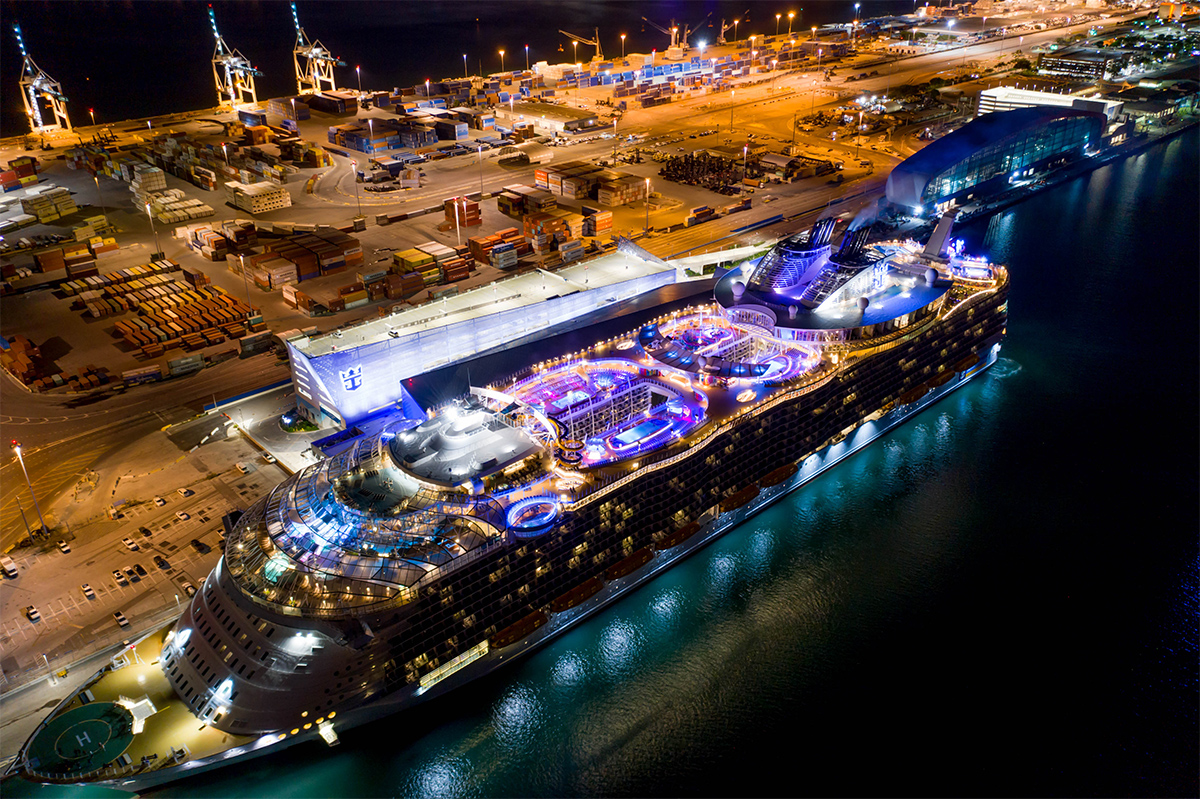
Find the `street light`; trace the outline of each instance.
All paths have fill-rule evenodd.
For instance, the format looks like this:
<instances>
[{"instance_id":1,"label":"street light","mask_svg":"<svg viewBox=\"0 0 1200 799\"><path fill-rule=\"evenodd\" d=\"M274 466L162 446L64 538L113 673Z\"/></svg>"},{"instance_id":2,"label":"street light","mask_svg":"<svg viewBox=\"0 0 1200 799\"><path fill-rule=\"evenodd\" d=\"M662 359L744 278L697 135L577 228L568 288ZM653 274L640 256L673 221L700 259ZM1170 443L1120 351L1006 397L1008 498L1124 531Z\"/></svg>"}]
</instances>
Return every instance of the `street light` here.
<instances>
[{"instance_id":1,"label":"street light","mask_svg":"<svg viewBox=\"0 0 1200 799\"><path fill-rule=\"evenodd\" d=\"M648 176L645 180L646 189L645 204L645 230L648 235L649 229L648 217L649 211L650 187L650 179Z\"/></svg>"},{"instance_id":2,"label":"street light","mask_svg":"<svg viewBox=\"0 0 1200 799\"><path fill-rule=\"evenodd\" d=\"M812 40L816 42L816 36L817 28L818 27L814 26L811 28L812 36Z\"/></svg>"},{"instance_id":3,"label":"street light","mask_svg":"<svg viewBox=\"0 0 1200 799\"><path fill-rule=\"evenodd\" d=\"M740 19L735 19L734 24L733 22L735 29L735 40L734 38L735 45L738 40L738 36L737 29Z\"/></svg>"},{"instance_id":4,"label":"street light","mask_svg":"<svg viewBox=\"0 0 1200 799\"><path fill-rule=\"evenodd\" d=\"M526 64L526 71L529 71L530 67L529 62L529 44L524 45Z\"/></svg>"},{"instance_id":5,"label":"street light","mask_svg":"<svg viewBox=\"0 0 1200 799\"><path fill-rule=\"evenodd\" d=\"M23 458L21 445L14 439L11 445L21 465L24 476L36 509L37 511L42 533L48 535L49 531L44 521L24 463Z\"/></svg>"},{"instance_id":6,"label":"street light","mask_svg":"<svg viewBox=\"0 0 1200 799\"><path fill-rule=\"evenodd\" d=\"M731 95L730 118L730 124L731 136L733 135L734 129L733 122L734 112L735 94L736 90L731 87Z\"/></svg>"},{"instance_id":7,"label":"street light","mask_svg":"<svg viewBox=\"0 0 1200 799\"><path fill-rule=\"evenodd\" d=\"M481 202L484 189L482 163L482 156L483 144L479 142L478 147L480 182L480 188Z\"/></svg>"},{"instance_id":8,"label":"street light","mask_svg":"<svg viewBox=\"0 0 1200 799\"><path fill-rule=\"evenodd\" d=\"M776 16L777 25L776 28L776 37L779 33L779 26L782 15L778 13L774 16Z\"/></svg>"},{"instance_id":9,"label":"street light","mask_svg":"<svg viewBox=\"0 0 1200 799\"><path fill-rule=\"evenodd\" d=\"M772 72L771 91L773 92L775 76L776 74L777 59L772 59Z\"/></svg>"},{"instance_id":10,"label":"street light","mask_svg":"<svg viewBox=\"0 0 1200 799\"><path fill-rule=\"evenodd\" d=\"M499 54L501 62L501 72L504 73L504 62L505 50L499 49Z\"/></svg>"},{"instance_id":11,"label":"street light","mask_svg":"<svg viewBox=\"0 0 1200 799\"><path fill-rule=\"evenodd\" d=\"M102 193L98 179L98 174L93 174L93 178L97 189L98 201L100 203L105 222L105 227L108 227L109 222L107 221L106 207L103 202Z\"/></svg>"},{"instance_id":12,"label":"street light","mask_svg":"<svg viewBox=\"0 0 1200 799\"><path fill-rule=\"evenodd\" d=\"M574 48L573 53L573 60L578 61L577 54L578 41L572 41L573 47Z\"/></svg>"},{"instance_id":13,"label":"street light","mask_svg":"<svg viewBox=\"0 0 1200 799\"><path fill-rule=\"evenodd\" d=\"M94 126L96 125L95 118L94 109L89 107L88 111L91 117L92 125Z\"/></svg>"},{"instance_id":14,"label":"street light","mask_svg":"<svg viewBox=\"0 0 1200 799\"><path fill-rule=\"evenodd\" d=\"M793 22L795 15L795 11L789 11L787 17L788 15L789 22L788 35L791 36Z\"/></svg>"},{"instance_id":15,"label":"street light","mask_svg":"<svg viewBox=\"0 0 1200 799\"><path fill-rule=\"evenodd\" d=\"M356 203L358 210L358 217L362 217L361 209L361 205L359 197L359 192L357 186L358 181L357 178L357 162L353 158L350 162L352 167L352 178L354 183L355 191Z\"/></svg>"},{"instance_id":16,"label":"street light","mask_svg":"<svg viewBox=\"0 0 1200 799\"><path fill-rule=\"evenodd\" d=\"M620 36L622 48L622 60L626 59L625 58L625 46L626 34L622 33Z\"/></svg>"},{"instance_id":17,"label":"street light","mask_svg":"<svg viewBox=\"0 0 1200 799\"><path fill-rule=\"evenodd\" d=\"M425 83L426 93L425 95L428 99L430 95L430 80L426 78Z\"/></svg>"},{"instance_id":18,"label":"street light","mask_svg":"<svg viewBox=\"0 0 1200 799\"><path fill-rule=\"evenodd\" d=\"M748 144L743 146L743 175L741 185L739 189L739 195L745 194L746 176L747 164Z\"/></svg>"},{"instance_id":19,"label":"street light","mask_svg":"<svg viewBox=\"0 0 1200 799\"><path fill-rule=\"evenodd\" d=\"M467 54L463 54L462 59L463 57L464 69L464 78L468 78L467 58Z\"/></svg>"},{"instance_id":20,"label":"street light","mask_svg":"<svg viewBox=\"0 0 1200 799\"><path fill-rule=\"evenodd\" d=\"M145 205L145 209L155 236L156 247L156 251L152 257L152 260L160 260L164 258L164 254L161 250L157 228L154 222L154 218L151 209L151 205L148 201Z\"/></svg>"},{"instance_id":21,"label":"street light","mask_svg":"<svg viewBox=\"0 0 1200 799\"><path fill-rule=\"evenodd\" d=\"M360 96L362 92L361 85L361 66L356 64L355 70L356 68L356 73L358 85L358 89Z\"/></svg>"},{"instance_id":22,"label":"street light","mask_svg":"<svg viewBox=\"0 0 1200 799\"><path fill-rule=\"evenodd\" d=\"M852 29L852 45L855 44L857 27L859 23L859 10L861 4L856 2L854 5L855 13L854 21Z\"/></svg>"}]
</instances>

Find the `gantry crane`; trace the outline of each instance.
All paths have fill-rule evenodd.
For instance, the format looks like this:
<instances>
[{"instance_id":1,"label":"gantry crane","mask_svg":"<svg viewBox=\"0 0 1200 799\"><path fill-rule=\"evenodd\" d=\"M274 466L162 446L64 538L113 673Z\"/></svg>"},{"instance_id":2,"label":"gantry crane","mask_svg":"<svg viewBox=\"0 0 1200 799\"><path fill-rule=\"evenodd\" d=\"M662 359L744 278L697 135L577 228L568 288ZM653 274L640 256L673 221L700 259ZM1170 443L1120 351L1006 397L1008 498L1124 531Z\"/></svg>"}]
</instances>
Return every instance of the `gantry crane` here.
<instances>
[{"instance_id":1,"label":"gantry crane","mask_svg":"<svg viewBox=\"0 0 1200 799\"><path fill-rule=\"evenodd\" d=\"M335 57L318 41L309 41L299 22L295 3L291 3L291 9L296 32L296 41L293 54L298 93L303 94L307 91L316 94L326 91L336 91L334 66L346 66L345 62Z\"/></svg>"},{"instance_id":2,"label":"gantry crane","mask_svg":"<svg viewBox=\"0 0 1200 799\"><path fill-rule=\"evenodd\" d=\"M19 83L26 114L29 119L32 132L48 132L54 130L71 130L71 125L66 108L67 97L62 93L61 85L38 67L26 50L19 24L14 24L14 31L23 60L22 71ZM42 107L44 101L54 116L54 123L44 122Z\"/></svg>"},{"instance_id":3,"label":"gantry crane","mask_svg":"<svg viewBox=\"0 0 1200 799\"><path fill-rule=\"evenodd\" d=\"M216 42L215 50L212 62L219 104L223 105L227 103L233 106L246 103L253 104L257 103L254 78L262 74L238 51L227 46L217 28L213 8L209 5L208 14Z\"/></svg>"},{"instance_id":4,"label":"gantry crane","mask_svg":"<svg viewBox=\"0 0 1200 799\"><path fill-rule=\"evenodd\" d=\"M717 44L726 44L725 33L731 28L743 21L748 21L749 9L747 9L741 16L733 19L727 26L723 17L721 23L716 41Z\"/></svg>"},{"instance_id":5,"label":"gantry crane","mask_svg":"<svg viewBox=\"0 0 1200 799\"><path fill-rule=\"evenodd\" d=\"M685 52L688 48L688 39L711 15L710 11L700 22L693 26L681 26L672 18L670 28L665 28L644 17L641 19L656 29L670 37L670 49L682 48Z\"/></svg>"},{"instance_id":6,"label":"gantry crane","mask_svg":"<svg viewBox=\"0 0 1200 799\"><path fill-rule=\"evenodd\" d=\"M560 29L560 33L575 42L586 45L594 46L596 49L596 54L594 60L603 60L603 56L598 29L594 27L594 40L588 40L568 32Z\"/></svg>"}]
</instances>

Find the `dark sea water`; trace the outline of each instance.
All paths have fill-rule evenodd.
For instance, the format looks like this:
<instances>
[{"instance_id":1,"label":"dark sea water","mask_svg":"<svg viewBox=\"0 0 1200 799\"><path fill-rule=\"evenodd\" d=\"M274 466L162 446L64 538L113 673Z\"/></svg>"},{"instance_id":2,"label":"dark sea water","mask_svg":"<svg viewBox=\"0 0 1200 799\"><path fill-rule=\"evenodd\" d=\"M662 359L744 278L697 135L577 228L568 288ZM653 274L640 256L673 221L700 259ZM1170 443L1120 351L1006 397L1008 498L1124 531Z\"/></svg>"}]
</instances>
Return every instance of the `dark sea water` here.
<instances>
[{"instance_id":1,"label":"dark sea water","mask_svg":"<svg viewBox=\"0 0 1200 799\"><path fill-rule=\"evenodd\" d=\"M1009 332L998 364L988 373L531 657L418 709L343 734L340 748L309 745L160 790L156 795L186 797L733 795L1197 796L1198 792L1198 513L1200 225L1200 134L1194 131L1036 197L995 218L958 231L970 249L1010 266ZM83 796L102 792L22 787L8 795ZM300 6L305 20L347 4ZM170 7L196 14L195 3Z\"/></svg>"}]
</instances>

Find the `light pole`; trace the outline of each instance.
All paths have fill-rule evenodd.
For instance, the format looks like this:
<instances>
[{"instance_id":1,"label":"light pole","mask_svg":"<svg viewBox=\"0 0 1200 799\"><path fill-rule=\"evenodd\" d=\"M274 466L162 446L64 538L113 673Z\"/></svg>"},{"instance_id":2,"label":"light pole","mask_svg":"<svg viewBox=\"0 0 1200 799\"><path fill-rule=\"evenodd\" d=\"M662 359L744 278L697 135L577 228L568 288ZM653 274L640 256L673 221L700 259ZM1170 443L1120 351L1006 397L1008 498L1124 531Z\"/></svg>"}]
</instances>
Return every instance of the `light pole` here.
<instances>
[{"instance_id":1,"label":"light pole","mask_svg":"<svg viewBox=\"0 0 1200 799\"><path fill-rule=\"evenodd\" d=\"M145 205L145 209L155 237L156 251L152 257L152 260L160 260L164 258L164 254L161 249L159 241L159 237L151 209L151 205L148 201Z\"/></svg>"},{"instance_id":2,"label":"light pole","mask_svg":"<svg viewBox=\"0 0 1200 799\"><path fill-rule=\"evenodd\" d=\"M821 73L821 62L823 50L822 48L818 48L818 72Z\"/></svg>"},{"instance_id":3,"label":"light pole","mask_svg":"<svg viewBox=\"0 0 1200 799\"><path fill-rule=\"evenodd\" d=\"M530 67L529 62L529 44L524 45L526 64L526 71L529 71Z\"/></svg>"},{"instance_id":4,"label":"light pole","mask_svg":"<svg viewBox=\"0 0 1200 799\"><path fill-rule=\"evenodd\" d=\"M482 154L483 146L481 142L478 146L478 156L480 179L480 189L481 201L484 189L482 163Z\"/></svg>"},{"instance_id":5,"label":"light pole","mask_svg":"<svg viewBox=\"0 0 1200 799\"><path fill-rule=\"evenodd\" d=\"M747 164L748 144L743 146L743 174L740 188L739 189L739 196L745 193L746 178Z\"/></svg>"},{"instance_id":6,"label":"light pole","mask_svg":"<svg viewBox=\"0 0 1200 799\"><path fill-rule=\"evenodd\" d=\"M617 151L618 144L617 133L617 120L614 116L613 123L613 136L614 140L613 153L613 166L616 167Z\"/></svg>"},{"instance_id":7,"label":"light pole","mask_svg":"<svg viewBox=\"0 0 1200 799\"><path fill-rule=\"evenodd\" d=\"M468 77L467 59L467 55L463 53L462 59L463 57L464 71L464 78Z\"/></svg>"},{"instance_id":8,"label":"light pole","mask_svg":"<svg viewBox=\"0 0 1200 799\"><path fill-rule=\"evenodd\" d=\"M777 59L772 59L772 72L771 91L773 94L774 82L776 74Z\"/></svg>"},{"instance_id":9,"label":"light pole","mask_svg":"<svg viewBox=\"0 0 1200 799\"><path fill-rule=\"evenodd\" d=\"M645 231L648 235L649 229L648 217L649 211L650 187L650 179L648 176L645 180L646 189L645 204Z\"/></svg>"},{"instance_id":10,"label":"light pole","mask_svg":"<svg viewBox=\"0 0 1200 799\"><path fill-rule=\"evenodd\" d=\"M356 64L356 74L358 85L358 89L360 96L362 92L361 85L361 66Z\"/></svg>"},{"instance_id":11,"label":"light pole","mask_svg":"<svg viewBox=\"0 0 1200 799\"><path fill-rule=\"evenodd\" d=\"M504 73L504 62L505 50L499 49L499 54L501 62L501 72Z\"/></svg>"},{"instance_id":12,"label":"light pole","mask_svg":"<svg viewBox=\"0 0 1200 799\"><path fill-rule=\"evenodd\" d=\"M817 28L818 27L814 26L811 29L812 37L812 41L816 42L816 36Z\"/></svg>"},{"instance_id":13,"label":"light pole","mask_svg":"<svg viewBox=\"0 0 1200 799\"><path fill-rule=\"evenodd\" d=\"M854 5L855 13L854 21L852 29L852 47L856 42L856 33L859 22L859 10L861 4L856 2Z\"/></svg>"},{"instance_id":14,"label":"light pole","mask_svg":"<svg viewBox=\"0 0 1200 799\"><path fill-rule=\"evenodd\" d=\"M789 21L788 36L791 36L793 22L795 15L795 11L789 11L787 16L788 16Z\"/></svg>"},{"instance_id":15,"label":"light pole","mask_svg":"<svg viewBox=\"0 0 1200 799\"><path fill-rule=\"evenodd\" d=\"M626 34L622 33L620 36L622 49L622 59L624 62L625 56L625 46Z\"/></svg>"},{"instance_id":16,"label":"light pole","mask_svg":"<svg viewBox=\"0 0 1200 799\"><path fill-rule=\"evenodd\" d=\"M734 130L733 119L734 117L735 89L731 88L730 124L731 136L732 137Z\"/></svg>"},{"instance_id":17,"label":"light pole","mask_svg":"<svg viewBox=\"0 0 1200 799\"><path fill-rule=\"evenodd\" d=\"M88 111L91 117L92 125L94 126L96 125L95 118L94 109L89 107Z\"/></svg>"},{"instance_id":18,"label":"light pole","mask_svg":"<svg viewBox=\"0 0 1200 799\"><path fill-rule=\"evenodd\" d=\"M576 63L576 71L575 94L576 104L579 108L579 92L580 74L582 70L582 66L581 63Z\"/></svg>"},{"instance_id":19,"label":"light pole","mask_svg":"<svg viewBox=\"0 0 1200 799\"><path fill-rule=\"evenodd\" d=\"M361 209L361 205L359 197L359 193L357 185L358 181L357 170L357 161L352 159L350 162L352 167L352 178L354 183L355 191L356 205L358 209L358 217L362 217Z\"/></svg>"},{"instance_id":20,"label":"light pole","mask_svg":"<svg viewBox=\"0 0 1200 799\"><path fill-rule=\"evenodd\" d=\"M738 39L738 35L737 30L740 19L735 19L734 23L735 31L735 36L734 40L735 46Z\"/></svg>"},{"instance_id":21,"label":"light pole","mask_svg":"<svg viewBox=\"0 0 1200 799\"><path fill-rule=\"evenodd\" d=\"M15 439L12 442L12 448L16 454L21 465L24 476L36 509L37 511L42 533L48 535L49 531L44 521L35 495L23 460L22 449L19 443Z\"/></svg>"},{"instance_id":22,"label":"light pole","mask_svg":"<svg viewBox=\"0 0 1200 799\"><path fill-rule=\"evenodd\" d=\"M573 47L573 60L578 61L577 52L578 45L578 41L572 41Z\"/></svg>"},{"instance_id":23,"label":"light pole","mask_svg":"<svg viewBox=\"0 0 1200 799\"><path fill-rule=\"evenodd\" d=\"M818 79L813 79L812 97L810 105L810 116L813 116L815 113L815 96L817 88L818 83Z\"/></svg>"},{"instance_id":24,"label":"light pole","mask_svg":"<svg viewBox=\"0 0 1200 799\"><path fill-rule=\"evenodd\" d=\"M103 202L102 194L97 174L93 174L93 178L97 189L98 201L100 203L105 222L104 223L107 228L109 223L107 219L106 208Z\"/></svg>"},{"instance_id":25,"label":"light pole","mask_svg":"<svg viewBox=\"0 0 1200 799\"><path fill-rule=\"evenodd\" d=\"M426 78L425 82L426 94L426 98L428 99L430 95L430 80Z\"/></svg>"},{"instance_id":26,"label":"light pole","mask_svg":"<svg viewBox=\"0 0 1200 799\"><path fill-rule=\"evenodd\" d=\"M776 38L779 34L779 26L782 15L778 13L774 16L776 16L776 20L777 24L776 29Z\"/></svg>"}]
</instances>

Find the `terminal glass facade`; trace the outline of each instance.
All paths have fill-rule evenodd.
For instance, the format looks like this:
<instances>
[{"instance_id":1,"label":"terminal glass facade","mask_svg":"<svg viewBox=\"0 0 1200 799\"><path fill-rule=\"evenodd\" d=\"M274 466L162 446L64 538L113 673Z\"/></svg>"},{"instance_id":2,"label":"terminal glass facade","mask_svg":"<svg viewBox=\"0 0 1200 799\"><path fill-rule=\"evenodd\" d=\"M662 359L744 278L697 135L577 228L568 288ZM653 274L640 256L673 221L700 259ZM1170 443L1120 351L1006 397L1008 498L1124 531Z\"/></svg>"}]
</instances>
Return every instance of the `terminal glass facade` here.
<instances>
[{"instance_id":1,"label":"terminal glass facade","mask_svg":"<svg viewBox=\"0 0 1200 799\"><path fill-rule=\"evenodd\" d=\"M1028 167L1045 164L1053 159L1079 153L1090 143L1097 132L1097 123L1092 117L1060 118L1043 125L1025 129L1012 136L979 150L936 175L926 184L923 194L923 201L937 203L995 177L1016 173Z\"/></svg>"}]
</instances>

